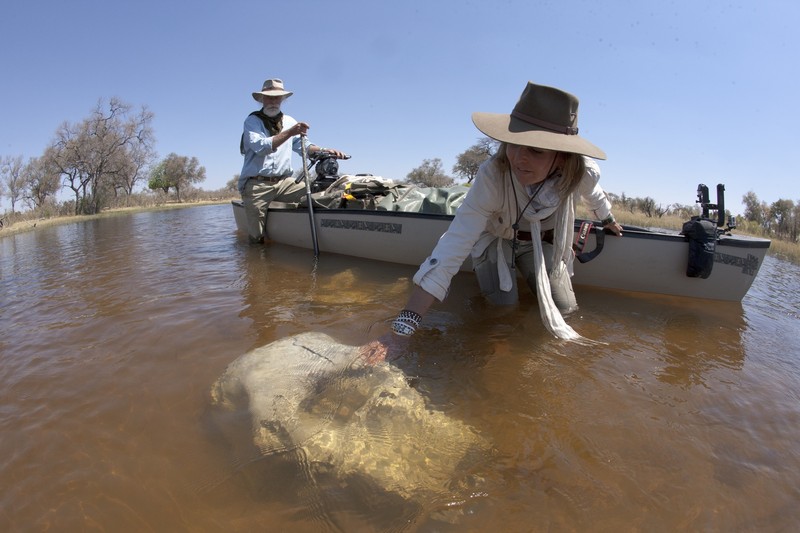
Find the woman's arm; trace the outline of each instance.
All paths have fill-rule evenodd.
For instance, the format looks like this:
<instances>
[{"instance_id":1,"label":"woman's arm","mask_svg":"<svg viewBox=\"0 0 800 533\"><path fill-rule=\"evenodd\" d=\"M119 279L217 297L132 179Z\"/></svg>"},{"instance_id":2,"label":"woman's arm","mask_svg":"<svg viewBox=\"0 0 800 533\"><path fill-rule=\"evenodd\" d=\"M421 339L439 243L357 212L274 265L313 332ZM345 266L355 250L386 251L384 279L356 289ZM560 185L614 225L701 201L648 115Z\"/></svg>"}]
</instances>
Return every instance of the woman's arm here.
<instances>
[{"instance_id":1,"label":"woman's arm","mask_svg":"<svg viewBox=\"0 0 800 533\"><path fill-rule=\"evenodd\" d=\"M496 216L502 204L502 184L499 176L494 175L484 163L449 227L439 240L428 258L420 267L413 279L414 283L442 302L447 294L452 278L459 270L487 228L489 219Z\"/></svg>"},{"instance_id":2,"label":"woman's arm","mask_svg":"<svg viewBox=\"0 0 800 533\"><path fill-rule=\"evenodd\" d=\"M600 177L600 169L596 162L586 156L586 171L578 187L578 192L582 200L597 219L602 221L603 227L610 230L617 236L621 236L622 232L622 227L615 219L611 210L612 206L610 201L606 193L599 183Z\"/></svg>"}]
</instances>

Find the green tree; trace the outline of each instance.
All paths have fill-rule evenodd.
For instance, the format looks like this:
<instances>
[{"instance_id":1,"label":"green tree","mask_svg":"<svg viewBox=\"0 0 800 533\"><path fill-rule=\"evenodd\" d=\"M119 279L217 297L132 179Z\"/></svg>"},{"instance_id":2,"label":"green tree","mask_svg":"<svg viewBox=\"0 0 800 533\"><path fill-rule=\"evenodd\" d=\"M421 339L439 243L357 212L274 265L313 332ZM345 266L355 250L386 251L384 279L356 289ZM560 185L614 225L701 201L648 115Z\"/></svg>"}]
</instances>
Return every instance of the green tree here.
<instances>
[{"instance_id":1,"label":"green tree","mask_svg":"<svg viewBox=\"0 0 800 533\"><path fill-rule=\"evenodd\" d=\"M23 197L31 206L34 210L38 210L44 207L48 200L53 200L61 186L59 170L51 164L44 158L31 158L27 164L23 167L21 173L23 184Z\"/></svg>"},{"instance_id":2,"label":"green tree","mask_svg":"<svg viewBox=\"0 0 800 533\"><path fill-rule=\"evenodd\" d=\"M428 187L446 187L453 184L454 180L443 172L441 159L436 158L434 159L425 159L420 166L412 170L407 176L407 181L413 184Z\"/></svg>"},{"instance_id":3,"label":"green tree","mask_svg":"<svg viewBox=\"0 0 800 533\"><path fill-rule=\"evenodd\" d=\"M763 206L756 195L753 191L748 191L742 198L742 202L745 206L745 210L743 216L745 220L757 223L760 225L764 224L766 213Z\"/></svg>"},{"instance_id":4,"label":"green tree","mask_svg":"<svg viewBox=\"0 0 800 533\"><path fill-rule=\"evenodd\" d=\"M780 199L770 205L768 218L774 223L776 233L780 236L786 236L790 234L791 224L791 215L794 209L794 203L792 200Z\"/></svg>"},{"instance_id":5,"label":"green tree","mask_svg":"<svg viewBox=\"0 0 800 533\"><path fill-rule=\"evenodd\" d=\"M485 137L479 140L465 151L458 155L456 162L452 169L453 173L471 183L477 175L478 169L482 163L491 157L497 148L498 143L492 139Z\"/></svg>"},{"instance_id":6,"label":"green tree","mask_svg":"<svg viewBox=\"0 0 800 533\"><path fill-rule=\"evenodd\" d=\"M795 204L793 210L792 208L791 216L790 237L791 241L797 243L800 238L800 199Z\"/></svg>"},{"instance_id":7,"label":"green tree","mask_svg":"<svg viewBox=\"0 0 800 533\"><path fill-rule=\"evenodd\" d=\"M165 165L163 161L157 164L151 169L150 176L148 183L148 188L152 190L161 190L166 194L168 194L171 187L167 179Z\"/></svg>"},{"instance_id":8,"label":"green tree","mask_svg":"<svg viewBox=\"0 0 800 533\"><path fill-rule=\"evenodd\" d=\"M206 172L204 167L200 165L198 159L194 157L181 156L174 153L171 153L154 168L148 185L150 189L161 189L168 193L170 188L175 189L178 202L181 202L181 190L185 190L193 184L201 182L206 179Z\"/></svg>"}]
</instances>

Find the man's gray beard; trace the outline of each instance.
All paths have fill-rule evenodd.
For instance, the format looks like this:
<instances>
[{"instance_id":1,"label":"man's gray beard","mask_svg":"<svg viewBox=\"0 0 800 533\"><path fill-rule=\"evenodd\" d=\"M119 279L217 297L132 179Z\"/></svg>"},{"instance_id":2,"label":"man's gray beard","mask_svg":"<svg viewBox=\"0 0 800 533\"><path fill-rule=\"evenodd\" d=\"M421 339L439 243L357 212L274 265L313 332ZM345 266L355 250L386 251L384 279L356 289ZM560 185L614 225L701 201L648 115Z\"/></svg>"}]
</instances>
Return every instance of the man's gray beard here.
<instances>
[{"instance_id":1,"label":"man's gray beard","mask_svg":"<svg viewBox=\"0 0 800 533\"><path fill-rule=\"evenodd\" d=\"M280 106L276 107L272 106L270 107L263 107L263 113L269 117L273 117L277 116L280 112Z\"/></svg>"}]
</instances>

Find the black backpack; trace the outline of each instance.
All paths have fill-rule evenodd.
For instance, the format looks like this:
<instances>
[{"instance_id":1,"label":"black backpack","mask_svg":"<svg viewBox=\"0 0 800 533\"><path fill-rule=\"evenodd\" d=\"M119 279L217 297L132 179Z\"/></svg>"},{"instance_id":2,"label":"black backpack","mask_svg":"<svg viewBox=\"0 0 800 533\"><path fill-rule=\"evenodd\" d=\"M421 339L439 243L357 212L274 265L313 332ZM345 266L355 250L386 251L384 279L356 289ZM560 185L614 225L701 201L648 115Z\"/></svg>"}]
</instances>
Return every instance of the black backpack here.
<instances>
[{"instance_id":1,"label":"black backpack","mask_svg":"<svg viewBox=\"0 0 800 533\"><path fill-rule=\"evenodd\" d=\"M698 277L704 279L709 277L713 269L717 236L717 226L713 221L707 218L694 216L690 221L684 223L681 233L687 237L689 245L687 270L685 274L689 277Z\"/></svg>"}]
</instances>

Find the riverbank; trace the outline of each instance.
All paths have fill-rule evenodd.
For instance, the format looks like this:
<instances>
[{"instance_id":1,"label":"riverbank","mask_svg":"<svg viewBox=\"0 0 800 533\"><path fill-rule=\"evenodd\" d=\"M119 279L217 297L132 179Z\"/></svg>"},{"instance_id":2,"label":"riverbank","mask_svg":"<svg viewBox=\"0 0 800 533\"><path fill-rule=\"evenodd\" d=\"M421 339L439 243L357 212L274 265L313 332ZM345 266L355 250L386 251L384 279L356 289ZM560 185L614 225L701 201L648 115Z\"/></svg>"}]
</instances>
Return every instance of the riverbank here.
<instances>
[{"instance_id":1,"label":"riverbank","mask_svg":"<svg viewBox=\"0 0 800 533\"><path fill-rule=\"evenodd\" d=\"M201 206L202 205L210 205L221 204L230 202L231 198L212 201L208 200L189 202L160 204L160 205L143 207L139 206L122 208L108 209L97 215L82 215L60 216L44 218L35 218L19 220L10 225L7 224L0 228L0 238L55 225L67 223L72 223L101 218L106 218L134 212L153 211Z\"/></svg>"},{"instance_id":2,"label":"riverbank","mask_svg":"<svg viewBox=\"0 0 800 533\"><path fill-rule=\"evenodd\" d=\"M136 212L183 208L207 205L223 204L231 201L232 197L218 200L204 200L176 203L168 203L159 205L109 209L97 215L87 215L65 216L19 220L10 225L6 224L0 230L0 238L53 225L114 216ZM768 254L800 265L800 245L773 238ZM651 223L653 219L646 219L641 216L632 215L624 211L619 211L618 220L623 224L647 226ZM683 221L679 219L672 220L668 219L659 219L659 226L669 229L679 230ZM589 214L578 211L578 216L589 216ZM748 232L738 232L744 234Z\"/></svg>"}]
</instances>

